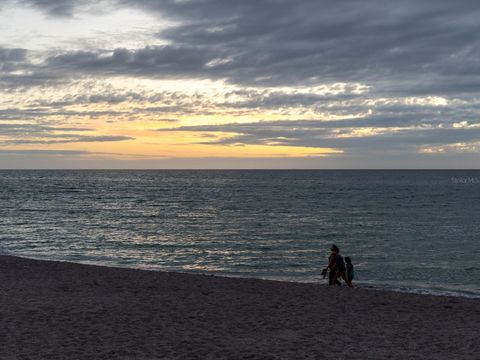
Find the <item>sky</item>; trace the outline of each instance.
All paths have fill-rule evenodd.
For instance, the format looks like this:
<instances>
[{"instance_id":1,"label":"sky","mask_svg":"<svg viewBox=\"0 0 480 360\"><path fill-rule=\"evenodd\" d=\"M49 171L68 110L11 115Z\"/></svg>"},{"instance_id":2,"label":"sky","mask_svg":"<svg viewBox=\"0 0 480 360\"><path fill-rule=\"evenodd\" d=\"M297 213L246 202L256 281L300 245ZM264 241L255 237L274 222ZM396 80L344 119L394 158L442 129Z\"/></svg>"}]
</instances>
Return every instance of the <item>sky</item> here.
<instances>
[{"instance_id":1,"label":"sky","mask_svg":"<svg viewBox=\"0 0 480 360\"><path fill-rule=\"evenodd\" d=\"M0 0L0 168L292 168L324 169L379 168L480 168L480 4L473 0L406 0L399 2L380 0L301 0Z\"/></svg>"}]
</instances>

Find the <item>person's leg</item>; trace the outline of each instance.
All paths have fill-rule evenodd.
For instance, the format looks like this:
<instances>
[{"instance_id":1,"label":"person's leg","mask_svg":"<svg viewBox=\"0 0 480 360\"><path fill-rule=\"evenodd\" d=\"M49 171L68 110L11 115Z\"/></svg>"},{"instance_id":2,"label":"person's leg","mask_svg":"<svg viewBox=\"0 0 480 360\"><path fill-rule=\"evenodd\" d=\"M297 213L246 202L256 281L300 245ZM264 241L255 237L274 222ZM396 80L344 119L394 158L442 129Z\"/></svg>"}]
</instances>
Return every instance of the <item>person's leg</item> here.
<instances>
[{"instance_id":1,"label":"person's leg","mask_svg":"<svg viewBox=\"0 0 480 360\"><path fill-rule=\"evenodd\" d=\"M335 275L333 279L333 285L341 286L342 285L340 281L339 280L341 275L339 271L337 271L339 270L335 271Z\"/></svg>"},{"instance_id":2,"label":"person's leg","mask_svg":"<svg viewBox=\"0 0 480 360\"><path fill-rule=\"evenodd\" d=\"M349 287L353 287L353 285L351 281L348 277L348 275L347 277L344 271L341 275L343 279L346 283L348 286Z\"/></svg>"},{"instance_id":3,"label":"person's leg","mask_svg":"<svg viewBox=\"0 0 480 360\"><path fill-rule=\"evenodd\" d=\"M331 286L335 285L336 277L337 279L336 272L335 270L330 270L329 275L329 285Z\"/></svg>"}]
</instances>

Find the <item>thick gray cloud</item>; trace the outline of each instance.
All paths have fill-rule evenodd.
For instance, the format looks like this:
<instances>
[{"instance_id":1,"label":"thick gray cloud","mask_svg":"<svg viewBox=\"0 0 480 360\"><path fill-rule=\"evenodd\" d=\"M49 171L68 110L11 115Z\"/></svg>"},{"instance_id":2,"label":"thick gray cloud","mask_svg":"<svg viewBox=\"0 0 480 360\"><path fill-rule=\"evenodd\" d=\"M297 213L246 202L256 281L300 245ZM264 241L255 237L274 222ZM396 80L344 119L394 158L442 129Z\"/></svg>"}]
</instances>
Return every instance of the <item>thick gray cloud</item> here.
<instances>
[{"instance_id":1,"label":"thick gray cloud","mask_svg":"<svg viewBox=\"0 0 480 360\"><path fill-rule=\"evenodd\" d=\"M47 59L42 69L37 70L49 72L53 68L71 76L99 75L104 76L116 76L121 75L147 77L164 79L181 78L218 78L226 76L219 72L210 71L206 68L206 64L215 58L215 54L208 48L189 46L166 45L164 46L147 47L137 50L117 49L112 52L108 51L82 51L57 55Z\"/></svg>"},{"instance_id":2,"label":"thick gray cloud","mask_svg":"<svg viewBox=\"0 0 480 360\"><path fill-rule=\"evenodd\" d=\"M225 78L235 84L264 85L304 85L344 81L353 81L373 84L375 92L438 94L479 92L480 48L478 39L480 8L475 1L465 0L454 2L443 0L421 2L409 0L398 3L388 3L378 0L332 2L325 0L310 0L299 2L276 0L237 1L229 0L177 1L138 1L121 0L109 2L118 7L135 7L174 20L178 23L157 35L169 41L170 45L147 47L137 50L120 49L110 52L101 49L60 54L49 57L43 66L38 66L35 73L54 76L60 71L66 76L105 75L125 75L164 78ZM67 14L86 2L75 1L30 0L32 4L54 15ZM22 82L41 80L41 75L20 78L15 80Z\"/></svg>"},{"instance_id":3,"label":"thick gray cloud","mask_svg":"<svg viewBox=\"0 0 480 360\"><path fill-rule=\"evenodd\" d=\"M70 0L63 0L59 1L49 0L23 0L24 3L32 5L42 10L43 10L52 15L59 16L68 16L72 15L73 10L76 3L78 2Z\"/></svg>"},{"instance_id":4,"label":"thick gray cloud","mask_svg":"<svg viewBox=\"0 0 480 360\"><path fill-rule=\"evenodd\" d=\"M87 11L93 7L101 4L105 6L110 4L112 5L116 4L116 1L104 0L32 0L16 0L21 4L35 8L39 9L49 15L54 17L67 18L74 16L76 12L80 10ZM6 3L16 1L14 0L0 0L0 7L2 2Z\"/></svg>"},{"instance_id":5,"label":"thick gray cloud","mask_svg":"<svg viewBox=\"0 0 480 360\"><path fill-rule=\"evenodd\" d=\"M25 49L17 48L0 48L0 69L3 71L7 70L7 71L11 69L10 66L17 63L25 61L27 51Z\"/></svg>"},{"instance_id":6,"label":"thick gray cloud","mask_svg":"<svg viewBox=\"0 0 480 360\"><path fill-rule=\"evenodd\" d=\"M19 48L6 48L0 46L0 91L2 90L7 91L12 89L25 88L54 83L58 83L67 81L64 74L59 74L54 71L54 69L42 68L32 62L28 57L29 52L27 49Z\"/></svg>"},{"instance_id":7,"label":"thick gray cloud","mask_svg":"<svg viewBox=\"0 0 480 360\"><path fill-rule=\"evenodd\" d=\"M144 48L139 50L118 49L111 53L100 50L61 54L48 59L44 66L57 68L74 75L90 74L148 76L162 78L171 77L224 78L235 84L264 85L306 85L324 82L353 81L374 84L376 91L440 94L478 91L479 64L476 60L480 55L479 39L476 35L480 30L480 9L475 1L404 1L400 3L387 3L377 0L358 1L348 0L340 2L310 0L299 2L277 0L235 1L224 0L186 1L127 1L118 1L118 6L134 7L175 20L179 23L157 35L169 41L170 45ZM36 4L50 10L53 1L41 1ZM70 10L72 1L67 3Z\"/></svg>"},{"instance_id":8,"label":"thick gray cloud","mask_svg":"<svg viewBox=\"0 0 480 360\"><path fill-rule=\"evenodd\" d=\"M407 152L414 153L423 148L469 143L480 143L480 121L460 127L456 127L452 124L427 121L419 125L410 119L398 117L386 118L372 116L362 119L352 119L333 121L300 120L292 121L268 121L249 123L236 123L220 125L186 126L174 128L159 129L160 132L171 131L178 131L197 132L201 134L216 133L231 133L235 135L216 139L207 138L202 144L244 145L248 144L282 146L297 146L317 148L335 148L350 154L381 152L382 154ZM373 134L362 133L358 130L369 130L373 128L381 131Z\"/></svg>"},{"instance_id":9,"label":"thick gray cloud","mask_svg":"<svg viewBox=\"0 0 480 360\"><path fill-rule=\"evenodd\" d=\"M81 134L94 130L89 128L54 126L48 124L36 123L16 123L8 122L6 123L0 122L0 145L19 145L42 144L86 143L89 142L112 142L130 140L136 139L128 136L122 136L112 135L114 136L91 135Z\"/></svg>"},{"instance_id":10,"label":"thick gray cloud","mask_svg":"<svg viewBox=\"0 0 480 360\"><path fill-rule=\"evenodd\" d=\"M13 123L0 123L0 135L17 135L34 134L56 132L76 132L91 131L94 129L86 128L59 127L47 125L40 124L36 123L35 124Z\"/></svg>"},{"instance_id":11,"label":"thick gray cloud","mask_svg":"<svg viewBox=\"0 0 480 360\"><path fill-rule=\"evenodd\" d=\"M358 81L388 86L394 79L399 81L396 87L404 88L408 91L433 89L432 84L450 84L448 90L456 90L463 84L472 84L472 79L464 78L467 74L477 76L479 48L477 35L480 25L477 21L480 9L475 1L406 1L395 3L373 0L358 2L353 0L338 2L313 0L300 2L284 1L233 1L212 0L203 2L149 1L139 2L144 6L161 12L183 23L162 34L174 43L184 46L201 45L220 57L232 60L214 68L216 72L225 73L233 82L264 83L272 84L313 83L317 81Z\"/></svg>"},{"instance_id":12,"label":"thick gray cloud","mask_svg":"<svg viewBox=\"0 0 480 360\"><path fill-rule=\"evenodd\" d=\"M46 74L53 68L69 76L79 76L91 74L144 76L163 78L225 78L235 84L264 85L303 85L343 81L357 81L375 85L374 90L379 92L444 94L463 92L478 92L480 46L478 41L480 8L476 2L467 0L454 2L443 0L421 2L409 0L398 3L387 3L377 0L356 1L350 0L339 2L311 0L299 2L276 0L237 1L227 0L182 1L116 1L116 7L134 7L175 20L177 24L157 35L169 41L170 45L149 47L137 50L117 49L112 52L101 50L58 54L49 58L37 71ZM37 0L30 2L52 14L68 14L83 2Z\"/></svg>"}]
</instances>

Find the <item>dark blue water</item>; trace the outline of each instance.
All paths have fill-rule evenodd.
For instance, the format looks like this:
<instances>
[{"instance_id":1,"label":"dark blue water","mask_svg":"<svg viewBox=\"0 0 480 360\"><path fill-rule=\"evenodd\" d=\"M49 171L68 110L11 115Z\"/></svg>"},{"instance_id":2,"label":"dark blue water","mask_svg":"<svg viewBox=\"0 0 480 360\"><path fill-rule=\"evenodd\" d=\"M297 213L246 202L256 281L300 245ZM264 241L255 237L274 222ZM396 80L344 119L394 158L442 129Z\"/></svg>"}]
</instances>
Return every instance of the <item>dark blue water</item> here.
<instances>
[{"instance_id":1,"label":"dark blue water","mask_svg":"<svg viewBox=\"0 0 480 360\"><path fill-rule=\"evenodd\" d=\"M330 244L337 243L343 254L351 257L356 267L357 283L395 288L480 295L480 171L0 171L0 247L3 252L30 257L109 265L114 266L216 273L226 275L302 281L322 281L319 274L326 261Z\"/></svg>"}]
</instances>

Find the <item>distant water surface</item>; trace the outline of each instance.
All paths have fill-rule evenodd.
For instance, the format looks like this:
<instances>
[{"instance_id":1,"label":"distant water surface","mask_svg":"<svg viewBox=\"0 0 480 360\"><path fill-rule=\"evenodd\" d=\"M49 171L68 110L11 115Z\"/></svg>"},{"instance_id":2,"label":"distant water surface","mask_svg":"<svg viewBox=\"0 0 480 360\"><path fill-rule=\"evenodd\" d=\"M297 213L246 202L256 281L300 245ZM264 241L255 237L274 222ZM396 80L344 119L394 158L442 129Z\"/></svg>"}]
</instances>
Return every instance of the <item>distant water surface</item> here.
<instances>
[{"instance_id":1,"label":"distant water surface","mask_svg":"<svg viewBox=\"0 0 480 360\"><path fill-rule=\"evenodd\" d=\"M125 267L210 273L232 276L253 277L296 281L323 282L319 274L326 261L330 244L337 243L343 254L351 257L356 267L357 283L408 291L446 293L480 296L480 171L159 171L85 171L0 171L0 247L3 252L22 256Z\"/></svg>"}]
</instances>

